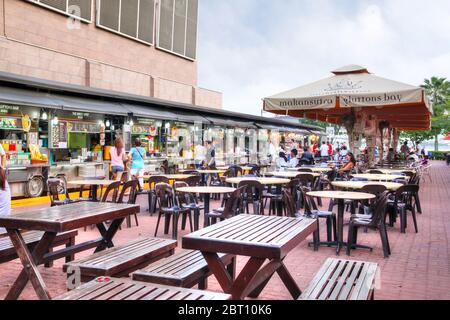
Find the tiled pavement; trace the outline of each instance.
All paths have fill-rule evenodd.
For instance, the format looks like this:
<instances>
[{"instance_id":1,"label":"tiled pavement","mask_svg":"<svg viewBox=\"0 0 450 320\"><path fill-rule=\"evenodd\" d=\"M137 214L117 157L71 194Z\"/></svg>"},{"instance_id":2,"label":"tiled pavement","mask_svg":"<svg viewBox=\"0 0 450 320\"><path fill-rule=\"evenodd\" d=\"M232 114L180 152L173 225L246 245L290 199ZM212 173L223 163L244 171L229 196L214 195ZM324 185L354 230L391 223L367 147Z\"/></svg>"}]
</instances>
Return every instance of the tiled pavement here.
<instances>
[{"instance_id":1,"label":"tiled pavement","mask_svg":"<svg viewBox=\"0 0 450 320\"><path fill-rule=\"evenodd\" d=\"M432 183L428 179L422 184L421 197L424 214L418 216L419 234L415 234L410 227L405 235L400 234L398 225L394 228L389 230L389 237L392 248L392 256L388 259L384 259L378 233L371 231L367 234L361 233L359 241L363 244L374 246L374 251L357 250L352 253L352 259L378 262L381 269L381 287L376 292L376 299L385 300L428 299L433 300L450 299L450 248L449 244L450 232L450 168L441 162L434 162L431 172ZM304 288L327 257L334 257L334 249L321 247L319 252L314 252L305 241L288 255L285 262L300 287ZM140 216L140 227L120 231L116 238L116 244L124 243L138 236L152 236L156 226L156 216L151 217L145 212L147 207L144 198L140 200L143 212ZM52 295L54 296L65 292L65 276L61 269L62 261L57 261L51 270L40 267L45 281ZM21 266L17 260L12 262L2 264L0 268L0 299L4 298L9 287L13 282L18 274ZM290 295L276 274L261 295L260 299L276 300L281 299L290 299ZM98 237L97 230L80 231L77 242ZM37 299L30 283L22 294L21 299ZM220 287L214 278L210 278L209 290L220 291ZM240 258L238 262L238 270L243 267L246 259ZM28 207L15 210L30 210ZM325 228L321 227L323 237ZM180 237L187 233L181 232ZM218 202L212 205L218 206ZM343 258L347 258L344 253Z\"/></svg>"}]
</instances>

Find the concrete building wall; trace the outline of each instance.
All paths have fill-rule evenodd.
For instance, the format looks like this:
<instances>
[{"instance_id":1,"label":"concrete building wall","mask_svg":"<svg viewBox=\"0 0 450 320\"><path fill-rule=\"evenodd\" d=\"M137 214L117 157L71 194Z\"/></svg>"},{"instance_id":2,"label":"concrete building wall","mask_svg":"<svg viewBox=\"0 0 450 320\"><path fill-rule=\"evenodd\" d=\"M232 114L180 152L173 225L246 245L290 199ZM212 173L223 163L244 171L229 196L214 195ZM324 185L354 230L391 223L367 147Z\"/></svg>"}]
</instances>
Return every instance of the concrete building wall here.
<instances>
[{"instance_id":1,"label":"concrete building wall","mask_svg":"<svg viewBox=\"0 0 450 320\"><path fill-rule=\"evenodd\" d=\"M157 49L156 48L96 27L94 14L92 23L81 22L78 29L68 28L69 18L64 15L21 0L0 0L0 70L50 80L153 97L214 108L222 108L222 93L197 88L197 63ZM95 1L92 1L94 13Z\"/></svg>"}]
</instances>

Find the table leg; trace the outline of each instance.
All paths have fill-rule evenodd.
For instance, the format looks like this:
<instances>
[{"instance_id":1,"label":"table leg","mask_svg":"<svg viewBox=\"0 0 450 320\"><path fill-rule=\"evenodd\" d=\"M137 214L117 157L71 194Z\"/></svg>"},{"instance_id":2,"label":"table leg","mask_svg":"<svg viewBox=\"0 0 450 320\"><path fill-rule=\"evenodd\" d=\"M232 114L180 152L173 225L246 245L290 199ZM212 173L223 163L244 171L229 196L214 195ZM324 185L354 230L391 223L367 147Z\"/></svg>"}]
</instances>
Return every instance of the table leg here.
<instances>
[{"instance_id":1,"label":"table leg","mask_svg":"<svg viewBox=\"0 0 450 320\"><path fill-rule=\"evenodd\" d=\"M281 217L282 215L283 217L283 205L282 201L277 201L277 216ZM281 185L278 185L276 188L276 194L282 195L282 189Z\"/></svg>"},{"instance_id":2,"label":"table leg","mask_svg":"<svg viewBox=\"0 0 450 320\"><path fill-rule=\"evenodd\" d=\"M336 253L338 256L340 254L341 246L343 243L343 228L344 220L345 203L344 199L338 199L338 209L337 224L338 242L337 246Z\"/></svg>"},{"instance_id":3,"label":"table leg","mask_svg":"<svg viewBox=\"0 0 450 320\"><path fill-rule=\"evenodd\" d=\"M32 254L29 252L27 245L18 229L7 229L8 234L24 267L13 285L6 296L5 300L17 300L28 282L30 280L38 297L40 300L50 300L51 298L41 275L38 270L37 266L43 261L43 257L47 253L57 234L50 232L46 232L34 249Z\"/></svg>"},{"instance_id":4,"label":"table leg","mask_svg":"<svg viewBox=\"0 0 450 320\"><path fill-rule=\"evenodd\" d=\"M210 194L208 193L206 194L204 194L204 210L205 216L208 213L210 213ZM205 218L204 221L204 226L205 228L209 225L207 225L207 221Z\"/></svg>"},{"instance_id":5,"label":"table leg","mask_svg":"<svg viewBox=\"0 0 450 320\"><path fill-rule=\"evenodd\" d=\"M277 269L277 272L279 276L290 293L293 298L295 300L299 298L302 293L300 289L292 276L287 269L283 262L281 262L281 266Z\"/></svg>"},{"instance_id":6,"label":"table leg","mask_svg":"<svg viewBox=\"0 0 450 320\"><path fill-rule=\"evenodd\" d=\"M97 227L103 238L103 242L96 248L95 253L105 250L105 249L114 247L114 245L111 239L115 236L119 229L125 219L126 218L121 218L113 221L108 229L107 230L105 226L103 223L99 224L97 224Z\"/></svg>"}]
</instances>

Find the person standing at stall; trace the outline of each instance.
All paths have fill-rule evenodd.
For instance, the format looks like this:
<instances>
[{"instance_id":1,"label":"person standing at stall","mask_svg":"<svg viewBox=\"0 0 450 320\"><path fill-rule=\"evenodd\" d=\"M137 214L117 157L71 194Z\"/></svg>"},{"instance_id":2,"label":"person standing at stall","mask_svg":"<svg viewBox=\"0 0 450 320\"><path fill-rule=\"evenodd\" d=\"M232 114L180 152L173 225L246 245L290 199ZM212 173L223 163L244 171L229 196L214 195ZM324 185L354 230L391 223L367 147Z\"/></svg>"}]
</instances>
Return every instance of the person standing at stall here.
<instances>
[{"instance_id":1,"label":"person standing at stall","mask_svg":"<svg viewBox=\"0 0 450 320\"><path fill-rule=\"evenodd\" d=\"M202 167L203 163L205 160L206 152L206 148L199 142L195 147L194 154L195 152L195 163L196 169L200 169Z\"/></svg>"},{"instance_id":2,"label":"person standing at stall","mask_svg":"<svg viewBox=\"0 0 450 320\"><path fill-rule=\"evenodd\" d=\"M130 150L129 159L131 161L132 161L130 173L131 173L131 176L138 178L141 187L143 187L144 183L143 179L144 173L144 169L145 165L144 161L146 158L146 153L145 149L141 147L142 143L140 138L136 138L135 143L135 147Z\"/></svg>"},{"instance_id":3,"label":"person standing at stall","mask_svg":"<svg viewBox=\"0 0 450 320\"><path fill-rule=\"evenodd\" d=\"M206 144L206 150L207 148L206 155L206 161L209 168L214 168L216 167L215 154L216 153L215 148L212 141L207 141Z\"/></svg>"},{"instance_id":4,"label":"person standing at stall","mask_svg":"<svg viewBox=\"0 0 450 320\"><path fill-rule=\"evenodd\" d=\"M4 168L0 166L0 215L2 216L6 216L10 215L11 211L11 194L10 189L8 183L6 179L6 172ZM0 228L0 233L2 233L6 232L5 228Z\"/></svg>"},{"instance_id":5,"label":"person standing at stall","mask_svg":"<svg viewBox=\"0 0 450 320\"><path fill-rule=\"evenodd\" d=\"M6 168L6 153L2 145L0 143L0 167Z\"/></svg>"},{"instance_id":6,"label":"person standing at stall","mask_svg":"<svg viewBox=\"0 0 450 320\"><path fill-rule=\"evenodd\" d=\"M117 137L114 143L114 148L113 146L110 150L112 172L115 181L120 181L125 170L124 161L126 160L126 156L125 151L123 140L119 137Z\"/></svg>"}]
</instances>

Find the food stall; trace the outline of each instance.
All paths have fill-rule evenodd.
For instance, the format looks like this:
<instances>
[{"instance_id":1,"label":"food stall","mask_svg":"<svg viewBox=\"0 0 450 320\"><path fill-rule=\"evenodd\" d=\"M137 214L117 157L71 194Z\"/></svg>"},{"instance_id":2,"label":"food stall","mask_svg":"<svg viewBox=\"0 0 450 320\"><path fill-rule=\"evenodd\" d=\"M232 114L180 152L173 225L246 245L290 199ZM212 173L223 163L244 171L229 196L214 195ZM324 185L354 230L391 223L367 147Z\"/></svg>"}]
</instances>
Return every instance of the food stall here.
<instances>
[{"instance_id":1,"label":"food stall","mask_svg":"<svg viewBox=\"0 0 450 320\"><path fill-rule=\"evenodd\" d=\"M39 150L39 127L40 109L32 107L9 105L0 105L0 142L6 154L7 179L9 183L12 197L37 197L43 194L45 190L45 184L48 174L48 154L42 154Z\"/></svg>"},{"instance_id":2,"label":"food stall","mask_svg":"<svg viewBox=\"0 0 450 320\"><path fill-rule=\"evenodd\" d=\"M106 143L106 126L104 120L104 115L81 112L75 112L56 110L49 118L49 129L48 133L49 137L49 148L51 151L50 161L51 165L49 175L54 176L64 173L68 180L72 180L90 177L109 177L109 163L103 161L103 150Z\"/></svg>"}]
</instances>

